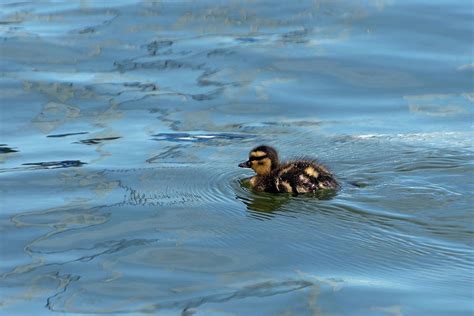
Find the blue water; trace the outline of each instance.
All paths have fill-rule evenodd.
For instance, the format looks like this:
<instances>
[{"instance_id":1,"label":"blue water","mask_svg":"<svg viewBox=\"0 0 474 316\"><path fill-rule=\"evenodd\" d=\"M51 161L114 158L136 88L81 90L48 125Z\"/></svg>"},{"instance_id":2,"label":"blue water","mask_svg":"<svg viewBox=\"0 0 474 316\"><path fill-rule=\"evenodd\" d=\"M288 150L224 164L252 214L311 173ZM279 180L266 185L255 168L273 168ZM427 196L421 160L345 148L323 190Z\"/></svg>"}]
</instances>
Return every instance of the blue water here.
<instances>
[{"instance_id":1,"label":"blue water","mask_svg":"<svg viewBox=\"0 0 474 316\"><path fill-rule=\"evenodd\" d=\"M354 1L64 1L18 2L0 1L0 206L0 315L101 314L212 315L472 315L474 311L474 256L473 71L473 5L471 1L378 0ZM254 193L240 181L252 173L237 167L252 147L265 143L276 147L283 158L311 155L329 167L343 186L336 196L325 198Z\"/></svg>"}]
</instances>

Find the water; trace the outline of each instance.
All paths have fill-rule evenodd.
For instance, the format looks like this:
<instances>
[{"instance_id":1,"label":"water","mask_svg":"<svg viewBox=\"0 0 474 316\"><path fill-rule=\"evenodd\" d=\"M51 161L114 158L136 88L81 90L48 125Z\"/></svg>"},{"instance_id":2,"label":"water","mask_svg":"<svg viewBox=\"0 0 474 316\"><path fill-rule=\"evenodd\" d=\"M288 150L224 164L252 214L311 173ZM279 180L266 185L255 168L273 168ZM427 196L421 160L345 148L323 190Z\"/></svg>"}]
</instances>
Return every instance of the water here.
<instances>
[{"instance_id":1,"label":"water","mask_svg":"<svg viewBox=\"0 0 474 316\"><path fill-rule=\"evenodd\" d=\"M258 1L200 2L68 1L1 3L1 126L0 136L1 222L1 315L97 314L226 315L473 315L473 243L473 44L473 9L471 1L317 1ZM338 195L324 199L253 193L239 181L252 173L237 167L253 146L265 143L277 147L282 157L312 156L327 164L343 185Z\"/></svg>"}]
</instances>

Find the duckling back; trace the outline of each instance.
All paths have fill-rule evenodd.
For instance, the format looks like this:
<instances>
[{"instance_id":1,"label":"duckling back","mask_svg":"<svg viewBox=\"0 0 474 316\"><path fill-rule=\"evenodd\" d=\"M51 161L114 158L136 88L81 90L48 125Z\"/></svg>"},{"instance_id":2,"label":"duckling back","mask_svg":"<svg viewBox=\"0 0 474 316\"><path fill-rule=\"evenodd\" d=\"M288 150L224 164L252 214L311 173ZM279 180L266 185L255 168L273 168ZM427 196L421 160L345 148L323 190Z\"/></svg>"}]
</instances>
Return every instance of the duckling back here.
<instances>
[{"instance_id":1,"label":"duckling back","mask_svg":"<svg viewBox=\"0 0 474 316\"><path fill-rule=\"evenodd\" d=\"M314 192L325 189L335 189L339 188L339 185L330 172L323 166L313 161L299 160L283 163L273 176L275 182L274 186L277 192L288 192L296 194Z\"/></svg>"}]
</instances>

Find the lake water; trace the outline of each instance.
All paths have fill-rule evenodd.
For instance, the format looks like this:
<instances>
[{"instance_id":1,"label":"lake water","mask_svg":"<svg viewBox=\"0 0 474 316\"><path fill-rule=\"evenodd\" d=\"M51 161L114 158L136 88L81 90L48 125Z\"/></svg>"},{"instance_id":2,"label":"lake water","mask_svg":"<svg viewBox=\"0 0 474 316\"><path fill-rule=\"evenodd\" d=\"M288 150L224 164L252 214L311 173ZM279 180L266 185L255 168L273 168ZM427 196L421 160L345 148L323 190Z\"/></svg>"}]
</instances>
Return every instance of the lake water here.
<instances>
[{"instance_id":1,"label":"lake water","mask_svg":"<svg viewBox=\"0 0 474 316\"><path fill-rule=\"evenodd\" d=\"M359 315L368 316L445 315L472 315L474 311L474 274L473 51L473 5L471 1L379 0L351 1L65 1L19 2L2 0L0 6L1 62L0 192L1 212L0 315L92 314L221 315ZM262 144L275 145L283 157L313 156L328 166L343 185L335 197L319 200L313 197L253 193L239 181L253 173L237 167L252 147Z\"/></svg>"}]
</instances>

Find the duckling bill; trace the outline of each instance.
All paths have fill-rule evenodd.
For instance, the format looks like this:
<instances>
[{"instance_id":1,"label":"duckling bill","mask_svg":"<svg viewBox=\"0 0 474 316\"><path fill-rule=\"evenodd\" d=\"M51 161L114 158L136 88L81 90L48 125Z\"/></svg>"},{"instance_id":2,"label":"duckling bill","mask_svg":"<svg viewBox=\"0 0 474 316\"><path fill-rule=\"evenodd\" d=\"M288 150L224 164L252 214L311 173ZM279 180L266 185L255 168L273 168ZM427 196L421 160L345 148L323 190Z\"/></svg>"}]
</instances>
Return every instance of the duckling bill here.
<instances>
[{"instance_id":1,"label":"duckling bill","mask_svg":"<svg viewBox=\"0 0 474 316\"><path fill-rule=\"evenodd\" d=\"M339 188L339 185L332 174L322 165L313 160L305 160L307 159L289 161L284 163L280 163L277 151L273 147L262 145L251 150L249 154L249 159L237 166L244 168L250 168L254 170L256 175L250 178L250 184L255 190L260 191L276 193L292 193L294 194L316 192L321 190L330 189L335 190Z\"/></svg>"}]
</instances>

